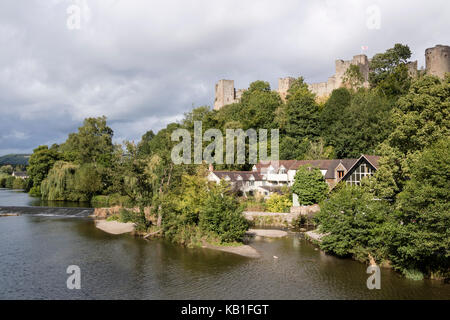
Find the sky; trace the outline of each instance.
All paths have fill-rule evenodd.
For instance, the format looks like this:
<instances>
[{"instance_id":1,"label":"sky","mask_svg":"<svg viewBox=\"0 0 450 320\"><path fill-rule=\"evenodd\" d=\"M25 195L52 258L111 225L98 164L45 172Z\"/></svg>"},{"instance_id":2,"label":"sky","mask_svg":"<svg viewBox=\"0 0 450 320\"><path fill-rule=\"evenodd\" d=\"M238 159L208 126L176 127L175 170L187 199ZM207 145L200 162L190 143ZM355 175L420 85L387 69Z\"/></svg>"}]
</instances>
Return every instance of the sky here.
<instances>
[{"instance_id":1,"label":"sky","mask_svg":"<svg viewBox=\"0 0 450 320\"><path fill-rule=\"evenodd\" d=\"M107 116L109 125L114 131L114 142L121 143L125 140L138 141L147 130L158 131L169 123L178 121L194 107L214 104L214 84L221 79L234 79L236 88L246 88L255 80L267 80L273 89L277 89L279 77L304 77L308 83L326 81L334 72L334 59L350 60L353 55L364 53L370 57L391 47L396 43L408 44L413 52L412 60L418 60L419 66L424 66L424 50L437 44L450 45L450 0L415 1L305 0L244 0L166 0L162 1L120 0L1 0L0 5L0 155L12 153L29 153L39 145L65 142L68 134L76 131L86 117Z\"/></svg>"}]
</instances>

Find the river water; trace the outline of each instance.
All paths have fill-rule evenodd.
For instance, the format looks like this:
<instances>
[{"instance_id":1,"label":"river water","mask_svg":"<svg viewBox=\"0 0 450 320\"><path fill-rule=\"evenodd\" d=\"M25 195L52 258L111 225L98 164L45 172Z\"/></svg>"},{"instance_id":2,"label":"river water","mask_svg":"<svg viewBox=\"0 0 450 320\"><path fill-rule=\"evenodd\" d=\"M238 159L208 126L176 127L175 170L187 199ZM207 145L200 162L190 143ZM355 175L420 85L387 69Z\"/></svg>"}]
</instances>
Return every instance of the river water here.
<instances>
[{"instance_id":1,"label":"river water","mask_svg":"<svg viewBox=\"0 0 450 320\"><path fill-rule=\"evenodd\" d=\"M129 235L113 236L96 229L91 218L82 217L24 214L20 216L0 217L0 299L450 299L450 285L437 281L415 281L404 279L390 269L381 269L381 290L368 290L366 284L368 276L365 265L348 259L340 259L324 254L296 233L282 239L255 241L251 244L263 255L258 260L206 249L189 249L161 240L148 241L134 238ZM0 206L19 206L40 205L39 200L33 199L24 193L10 190L0 190ZM69 275L65 272L69 265L78 265L81 270L81 290L69 290L65 284Z\"/></svg>"}]
</instances>

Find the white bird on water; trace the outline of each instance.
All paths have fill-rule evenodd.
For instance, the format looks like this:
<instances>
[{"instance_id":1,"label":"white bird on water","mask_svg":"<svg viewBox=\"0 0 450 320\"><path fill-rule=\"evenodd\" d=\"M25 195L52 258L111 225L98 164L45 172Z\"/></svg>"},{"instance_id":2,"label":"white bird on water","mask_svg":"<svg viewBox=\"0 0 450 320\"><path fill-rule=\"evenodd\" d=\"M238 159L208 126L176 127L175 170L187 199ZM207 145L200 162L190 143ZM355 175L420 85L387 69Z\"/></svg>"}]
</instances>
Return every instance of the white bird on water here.
<instances>
[{"instance_id":1,"label":"white bird on water","mask_svg":"<svg viewBox=\"0 0 450 320\"><path fill-rule=\"evenodd\" d=\"M278 257L277 256L273 256L274 259L278 259Z\"/></svg>"}]
</instances>

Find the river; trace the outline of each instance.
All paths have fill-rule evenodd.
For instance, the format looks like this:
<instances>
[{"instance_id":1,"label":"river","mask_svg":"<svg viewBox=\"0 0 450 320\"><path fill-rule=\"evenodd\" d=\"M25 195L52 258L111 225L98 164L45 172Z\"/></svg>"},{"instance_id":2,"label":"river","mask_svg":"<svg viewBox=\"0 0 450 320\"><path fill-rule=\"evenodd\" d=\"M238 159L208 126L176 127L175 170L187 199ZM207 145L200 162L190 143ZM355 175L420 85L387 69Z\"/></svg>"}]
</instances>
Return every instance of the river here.
<instances>
[{"instance_id":1,"label":"river","mask_svg":"<svg viewBox=\"0 0 450 320\"><path fill-rule=\"evenodd\" d=\"M254 241L252 245L263 255L258 260L201 248L189 249L161 240L148 241L127 235L115 236L107 234L95 228L93 220L85 217L24 214L20 216L0 217L0 299L450 299L450 285L437 281L414 281L403 278L391 270L381 269L381 290L368 290L366 284L366 266L350 259L340 259L325 254L304 239L301 234L292 234L283 239ZM2 189L0 193L0 206L48 206L22 192ZM68 290L66 284L68 276L66 270L69 265L78 265L81 271L81 290ZM57 205L66 207L68 203Z\"/></svg>"}]
</instances>

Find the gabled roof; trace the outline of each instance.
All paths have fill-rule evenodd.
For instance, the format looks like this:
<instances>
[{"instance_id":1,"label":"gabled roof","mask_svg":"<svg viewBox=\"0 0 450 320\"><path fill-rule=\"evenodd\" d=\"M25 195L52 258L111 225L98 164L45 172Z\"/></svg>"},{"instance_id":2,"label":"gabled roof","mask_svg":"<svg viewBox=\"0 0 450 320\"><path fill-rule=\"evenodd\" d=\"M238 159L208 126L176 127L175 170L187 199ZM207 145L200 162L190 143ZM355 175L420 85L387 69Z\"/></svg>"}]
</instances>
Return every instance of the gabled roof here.
<instances>
[{"instance_id":1,"label":"gabled roof","mask_svg":"<svg viewBox=\"0 0 450 320\"><path fill-rule=\"evenodd\" d=\"M356 160L350 168L348 168L347 172L343 178L341 179L343 180L347 179L350 174L352 174L352 173L357 166L357 165L363 161L368 163L370 165L376 170L378 169L378 161L380 157L378 156L363 155L358 159Z\"/></svg>"},{"instance_id":2,"label":"gabled roof","mask_svg":"<svg viewBox=\"0 0 450 320\"><path fill-rule=\"evenodd\" d=\"M276 172L282 166L289 170L297 170L300 166L307 165L317 168L321 170L326 170L325 179L335 179L335 170L337 166L341 163L345 168L348 172L361 158L355 159L357 158L346 159L335 159L331 160L327 159L323 160L284 160L274 161L260 162L256 165L258 172L262 172L266 171L269 166L272 166ZM364 158L377 170L379 156L363 155Z\"/></svg>"},{"instance_id":3,"label":"gabled roof","mask_svg":"<svg viewBox=\"0 0 450 320\"><path fill-rule=\"evenodd\" d=\"M256 172L252 171L211 171L220 179L224 179L228 176L230 179L230 181L249 181L254 179L255 180L262 180L262 178L260 174ZM242 178L242 180L239 179Z\"/></svg>"}]
</instances>

